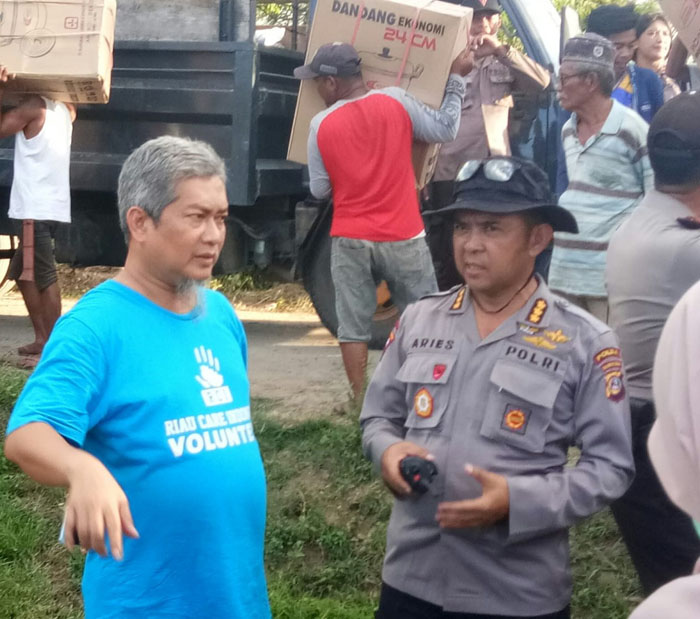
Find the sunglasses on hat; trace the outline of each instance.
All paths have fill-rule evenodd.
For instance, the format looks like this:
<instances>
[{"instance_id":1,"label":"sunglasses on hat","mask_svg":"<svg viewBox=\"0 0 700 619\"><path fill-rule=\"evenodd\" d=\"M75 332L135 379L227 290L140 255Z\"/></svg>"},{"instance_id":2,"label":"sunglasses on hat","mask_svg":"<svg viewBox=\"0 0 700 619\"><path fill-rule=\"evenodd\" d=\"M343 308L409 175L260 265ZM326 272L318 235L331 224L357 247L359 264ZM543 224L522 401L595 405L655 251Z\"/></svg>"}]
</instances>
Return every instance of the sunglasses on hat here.
<instances>
[{"instance_id":1,"label":"sunglasses on hat","mask_svg":"<svg viewBox=\"0 0 700 619\"><path fill-rule=\"evenodd\" d=\"M485 177L489 180L497 182L507 182L511 180L516 171L521 170L528 180L532 180L527 174L520 163L509 158L492 158L487 160L471 160L466 162L460 169L455 180L457 182L465 181L470 179L482 168Z\"/></svg>"}]
</instances>

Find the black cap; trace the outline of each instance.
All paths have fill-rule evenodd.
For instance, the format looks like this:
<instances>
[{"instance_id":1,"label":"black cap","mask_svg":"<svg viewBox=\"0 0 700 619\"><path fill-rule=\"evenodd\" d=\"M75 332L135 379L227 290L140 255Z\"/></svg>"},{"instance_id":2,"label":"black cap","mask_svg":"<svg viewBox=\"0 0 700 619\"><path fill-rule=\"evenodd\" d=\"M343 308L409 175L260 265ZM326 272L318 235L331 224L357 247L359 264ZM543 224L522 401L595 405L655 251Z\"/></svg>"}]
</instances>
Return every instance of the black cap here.
<instances>
[{"instance_id":1,"label":"black cap","mask_svg":"<svg viewBox=\"0 0 700 619\"><path fill-rule=\"evenodd\" d=\"M462 6L473 9L474 12L481 12L486 11L496 13L500 13L501 9L498 0L463 0L460 5Z\"/></svg>"},{"instance_id":2,"label":"black cap","mask_svg":"<svg viewBox=\"0 0 700 619\"><path fill-rule=\"evenodd\" d=\"M594 9L589 15L587 23L586 31L608 37L612 35L630 30L635 30L639 15L636 13L634 4L630 3L623 6L612 4L605 4Z\"/></svg>"},{"instance_id":3,"label":"black cap","mask_svg":"<svg viewBox=\"0 0 700 619\"><path fill-rule=\"evenodd\" d=\"M294 70L294 76L299 79L312 79L321 76L347 77L360 74L360 64L361 60L353 46L343 43L330 43L322 46L317 50L311 62Z\"/></svg>"},{"instance_id":4,"label":"black cap","mask_svg":"<svg viewBox=\"0 0 700 619\"><path fill-rule=\"evenodd\" d=\"M662 106L651 122L648 133L648 148L651 155L656 154L673 157L675 150L683 158L688 158L695 150L695 159L700 158L700 92L690 92L678 95Z\"/></svg>"},{"instance_id":5,"label":"black cap","mask_svg":"<svg viewBox=\"0 0 700 619\"><path fill-rule=\"evenodd\" d=\"M557 205L556 200L549 187L549 180L543 170L533 162L522 158L498 156L485 159L474 174L466 180L455 182L453 203L441 209L423 212L427 216L436 215L459 210L473 210L491 213L508 214L530 211L536 212L557 231L578 233L577 223L573 215L567 210ZM490 161L503 162L501 166L504 178L510 177L506 180L493 180L487 177L484 166ZM468 161L462 169L474 164Z\"/></svg>"}]
</instances>

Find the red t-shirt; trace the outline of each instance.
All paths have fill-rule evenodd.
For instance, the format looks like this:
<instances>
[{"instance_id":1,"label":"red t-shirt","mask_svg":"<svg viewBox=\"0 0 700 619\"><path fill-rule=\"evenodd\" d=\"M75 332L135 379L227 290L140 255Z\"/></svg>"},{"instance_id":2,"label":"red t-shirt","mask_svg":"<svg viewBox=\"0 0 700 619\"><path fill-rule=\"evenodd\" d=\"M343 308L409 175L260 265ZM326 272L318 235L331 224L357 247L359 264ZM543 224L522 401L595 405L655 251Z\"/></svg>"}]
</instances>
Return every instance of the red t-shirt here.
<instances>
[{"instance_id":1,"label":"red t-shirt","mask_svg":"<svg viewBox=\"0 0 700 619\"><path fill-rule=\"evenodd\" d=\"M391 96L377 92L356 100L348 101L322 119L317 132L318 147L332 187L334 207L331 235L374 241L398 241L410 239L420 234L424 229L418 203L412 160L413 129L411 119L402 104Z\"/></svg>"}]
</instances>

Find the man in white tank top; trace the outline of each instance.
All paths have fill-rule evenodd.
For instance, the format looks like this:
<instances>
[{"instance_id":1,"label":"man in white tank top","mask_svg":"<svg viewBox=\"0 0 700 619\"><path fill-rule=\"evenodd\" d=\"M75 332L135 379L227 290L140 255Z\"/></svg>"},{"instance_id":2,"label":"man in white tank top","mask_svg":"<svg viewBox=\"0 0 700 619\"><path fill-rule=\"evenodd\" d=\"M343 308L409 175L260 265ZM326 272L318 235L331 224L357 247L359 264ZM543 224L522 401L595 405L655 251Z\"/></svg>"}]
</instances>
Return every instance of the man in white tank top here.
<instances>
[{"instance_id":1,"label":"man in white tank top","mask_svg":"<svg viewBox=\"0 0 700 619\"><path fill-rule=\"evenodd\" d=\"M20 238L20 245L10 265L9 278L15 280L22 294L35 334L35 342L19 347L18 352L25 357L24 366L31 367L35 366L56 321L61 315L61 299L53 251L53 237L58 222L70 223L70 198L69 173L72 124L77 113L73 104L59 102L36 95L28 95L17 106L0 115L0 139L15 135L14 172L8 216L15 221L16 231ZM0 107L5 90L4 86L12 76L8 74L6 67L0 65Z\"/></svg>"}]
</instances>

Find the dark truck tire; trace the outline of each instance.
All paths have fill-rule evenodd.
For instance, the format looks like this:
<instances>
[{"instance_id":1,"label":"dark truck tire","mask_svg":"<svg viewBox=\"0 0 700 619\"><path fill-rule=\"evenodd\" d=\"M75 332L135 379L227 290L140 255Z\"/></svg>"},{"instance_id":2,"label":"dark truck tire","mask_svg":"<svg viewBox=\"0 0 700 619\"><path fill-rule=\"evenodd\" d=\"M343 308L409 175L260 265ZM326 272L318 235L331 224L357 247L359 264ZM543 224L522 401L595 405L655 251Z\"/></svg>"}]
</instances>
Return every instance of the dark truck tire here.
<instances>
[{"instance_id":1,"label":"dark truck tire","mask_svg":"<svg viewBox=\"0 0 700 619\"><path fill-rule=\"evenodd\" d=\"M303 282L322 323L333 335L337 337L338 323L335 307L335 292L330 270L331 244L330 230L331 218L331 208L326 206L317 218L300 250ZM369 347L380 351L384 346L391 330L399 317L398 309L393 304L385 284L378 287L378 306L373 318L371 336Z\"/></svg>"}]
</instances>

